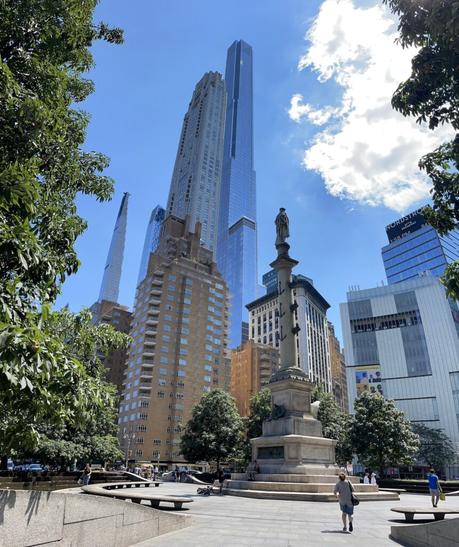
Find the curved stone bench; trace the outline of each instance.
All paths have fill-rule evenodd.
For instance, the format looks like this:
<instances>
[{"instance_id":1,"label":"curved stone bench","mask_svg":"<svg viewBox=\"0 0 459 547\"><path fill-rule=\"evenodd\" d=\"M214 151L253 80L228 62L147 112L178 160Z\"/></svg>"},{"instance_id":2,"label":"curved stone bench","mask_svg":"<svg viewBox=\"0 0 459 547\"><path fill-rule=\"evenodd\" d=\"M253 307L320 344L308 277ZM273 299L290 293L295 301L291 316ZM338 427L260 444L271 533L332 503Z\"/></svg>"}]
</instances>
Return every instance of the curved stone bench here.
<instances>
[{"instance_id":1,"label":"curved stone bench","mask_svg":"<svg viewBox=\"0 0 459 547\"><path fill-rule=\"evenodd\" d=\"M455 509L436 507L438 508L430 507L432 508L409 507L399 507L395 508L391 508L391 511L404 514L406 522L414 522L414 514L433 514L435 520L443 520L446 514L459 514L459 508L453 508Z\"/></svg>"},{"instance_id":2,"label":"curved stone bench","mask_svg":"<svg viewBox=\"0 0 459 547\"><path fill-rule=\"evenodd\" d=\"M135 489L131 488L124 488L116 485L121 483L107 483L105 484L82 486L81 488L85 493L113 498L123 500L127 499L134 503L140 504L144 500L149 501L152 507L159 508L160 502L172 503L175 509L182 509L182 504L192 502L193 500L185 497L161 495L154 494L146 488Z\"/></svg>"},{"instance_id":3,"label":"curved stone bench","mask_svg":"<svg viewBox=\"0 0 459 547\"><path fill-rule=\"evenodd\" d=\"M109 490L114 489L130 488L134 487L141 488L139 487L146 488L152 486L159 487L162 481L128 481L124 482L105 483L101 486Z\"/></svg>"}]
</instances>

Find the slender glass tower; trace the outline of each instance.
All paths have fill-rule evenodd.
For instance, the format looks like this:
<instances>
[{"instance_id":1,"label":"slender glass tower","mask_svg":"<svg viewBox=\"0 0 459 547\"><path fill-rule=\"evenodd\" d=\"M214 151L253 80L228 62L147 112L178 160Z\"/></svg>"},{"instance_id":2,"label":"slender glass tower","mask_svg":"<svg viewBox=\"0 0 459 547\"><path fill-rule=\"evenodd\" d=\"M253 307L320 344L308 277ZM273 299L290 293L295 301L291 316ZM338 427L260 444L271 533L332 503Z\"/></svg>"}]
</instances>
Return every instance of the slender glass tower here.
<instances>
[{"instance_id":1,"label":"slender glass tower","mask_svg":"<svg viewBox=\"0 0 459 547\"><path fill-rule=\"evenodd\" d=\"M167 213L182 219L189 217L189 227L193 229L197 221L202 223L201 242L215 254L217 238L223 151L223 144L226 102L225 86L221 74L217 72L207 72L197 84L193 93L188 110L185 114L168 198Z\"/></svg>"},{"instance_id":2,"label":"slender glass tower","mask_svg":"<svg viewBox=\"0 0 459 547\"><path fill-rule=\"evenodd\" d=\"M129 194L126 192L123 196L116 221L109 250L105 267L98 301L118 302L119 290L125 242Z\"/></svg>"},{"instance_id":3,"label":"slender glass tower","mask_svg":"<svg viewBox=\"0 0 459 547\"><path fill-rule=\"evenodd\" d=\"M165 209L158 204L152 211L147 228L141 260L137 285L144 279L147 273L148 265L150 254L156 250L159 244L162 223L163 223L165 216Z\"/></svg>"},{"instance_id":4,"label":"slender glass tower","mask_svg":"<svg viewBox=\"0 0 459 547\"><path fill-rule=\"evenodd\" d=\"M227 100L220 205L217 264L230 289L231 297L231 321L230 348L238 347L248 336L248 316L245 305L257 298L257 236L256 213L256 175L254 169L253 146L253 96L252 73L252 47L240 39L228 48L225 76Z\"/></svg>"}]
</instances>

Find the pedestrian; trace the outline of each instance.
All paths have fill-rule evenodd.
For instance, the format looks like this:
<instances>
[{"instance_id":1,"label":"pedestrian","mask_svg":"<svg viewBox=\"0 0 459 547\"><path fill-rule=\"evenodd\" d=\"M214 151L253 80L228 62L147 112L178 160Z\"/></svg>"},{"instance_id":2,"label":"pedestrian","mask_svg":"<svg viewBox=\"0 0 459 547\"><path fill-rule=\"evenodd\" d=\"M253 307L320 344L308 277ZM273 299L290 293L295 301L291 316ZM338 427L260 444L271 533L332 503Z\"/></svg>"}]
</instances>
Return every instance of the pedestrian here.
<instances>
[{"instance_id":1,"label":"pedestrian","mask_svg":"<svg viewBox=\"0 0 459 547\"><path fill-rule=\"evenodd\" d=\"M437 507L441 490L439 483L439 479L437 475L436 476L435 471L432 467L428 475L429 490L433 507Z\"/></svg>"},{"instance_id":2,"label":"pedestrian","mask_svg":"<svg viewBox=\"0 0 459 547\"><path fill-rule=\"evenodd\" d=\"M346 478L344 471L339 472L339 479L334 488L334 493L338 498L342 514L343 528L343 532L346 532L348 528L350 533L353 531L353 517L354 507L352 500L353 488L351 484ZM349 526L347 528L347 518L349 522Z\"/></svg>"},{"instance_id":3,"label":"pedestrian","mask_svg":"<svg viewBox=\"0 0 459 547\"><path fill-rule=\"evenodd\" d=\"M367 473L366 471L364 476L363 483L367 485L371 484L370 483L370 479L368 471Z\"/></svg>"},{"instance_id":4,"label":"pedestrian","mask_svg":"<svg viewBox=\"0 0 459 547\"><path fill-rule=\"evenodd\" d=\"M159 469L157 465L156 467L155 465L154 470L153 480L156 480L158 476L159 472Z\"/></svg>"},{"instance_id":5,"label":"pedestrian","mask_svg":"<svg viewBox=\"0 0 459 547\"><path fill-rule=\"evenodd\" d=\"M372 472L371 477L371 482L370 480L371 485L377 485L376 477L376 473L374 472Z\"/></svg>"},{"instance_id":6,"label":"pedestrian","mask_svg":"<svg viewBox=\"0 0 459 547\"><path fill-rule=\"evenodd\" d=\"M220 468L218 472L218 480L220 484L220 488L219 493L221 495L223 494L222 491L225 478L224 477L224 473L222 469Z\"/></svg>"},{"instance_id":7,"label":"pedestrian","mask_svg":"<svg viewBox=\"0 0 459 547\"><path fill-rule=\"evenodd\" d=\"M89 463L88 462L85 466L81 479L82 479L83 486L85 486L89 484L91 476L91 468Z\"/></svg>"}]
</instances>

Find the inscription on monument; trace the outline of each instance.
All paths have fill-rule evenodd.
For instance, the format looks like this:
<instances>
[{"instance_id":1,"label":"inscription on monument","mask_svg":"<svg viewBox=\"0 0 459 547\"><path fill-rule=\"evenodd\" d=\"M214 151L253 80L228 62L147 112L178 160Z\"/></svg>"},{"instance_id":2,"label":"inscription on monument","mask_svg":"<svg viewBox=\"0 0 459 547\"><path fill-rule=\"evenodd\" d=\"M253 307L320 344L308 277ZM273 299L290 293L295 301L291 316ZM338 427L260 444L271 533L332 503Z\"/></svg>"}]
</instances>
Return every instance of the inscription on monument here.
<instances>
[{"instance_id":1,"label":"inscription on monument","mask_svg":"<svg viewBox=\"0 0 459 547\"><path fill-rule=\"evenodd\" d=\"M284 446L274 446L272 447L259 447L257 455L258 459L284 459Z\"/></svg>"}]
</instances>

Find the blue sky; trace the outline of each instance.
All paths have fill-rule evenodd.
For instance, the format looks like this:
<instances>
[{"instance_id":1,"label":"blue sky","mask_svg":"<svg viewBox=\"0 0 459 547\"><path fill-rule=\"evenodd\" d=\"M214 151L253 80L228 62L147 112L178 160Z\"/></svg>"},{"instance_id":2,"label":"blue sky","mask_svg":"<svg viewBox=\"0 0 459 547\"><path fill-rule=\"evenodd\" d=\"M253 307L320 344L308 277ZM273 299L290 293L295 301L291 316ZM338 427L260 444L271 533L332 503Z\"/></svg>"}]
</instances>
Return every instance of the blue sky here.
<instances>
[{"instance_id":1,"label":"blue sky","mask_svg":"<svg viewBox=\"0 0 459 547\"><path fill-rule=\"evenodd\" d=\"M92 116L87 137L87 148L105 153L112 159L108 172L116 181L114 199L102 205L89 198L78 199L79 213L88 220L89 228L76 244L81 264L80 271L65 282L57 305L69 304L73 311L90 305L97 299L104 265L117 212L124 191L131 193L120 302L132 307L144 235L152 207L166 203L182 120L196 82L209 70L224 72L227 46L240 37L252 45L254 53L254 137L257 192L260 279L274 257L274 218L280 205L287 208L291 224L291 254L301 262L296 271L313 278L316 286L332 306L328 314L340 333L339 303L345 301L348 286L372 287L385 278L379 249L386 243L384 226L425 201L425 189L411 157L398 157L394 150L378 156L355 141L368 139L358 128L375 120L375 110L361 112L365 98L356 95L355 69L354 63L368 61L368 55L379 55L377 50L366 51L364 61L353 54L363 48L348 41L347 59L335 37L352 36L352 23L357 16L371 19L384 33L384 15L371 9L377 2L344 0L342 17L337 17L336 0L262 0L222 2L203 0L138 0L133 3L120 0L105 0L100 3L95 17L125 30L125 43L121 47L100 43L93 48L96 66L91 74L97 89L83 106ZM390 132L398 123L395 117L392 126L385 125L386 139L381 148L399 137ZM395 167L408 162L412 176ZM303 36L314 27L316 32L309 44ZM331 12L335 18L324 36L324 29ZM408 182L401 187L393 181L406 175ZM343 107L343 95L350 96L351 107ZM392 178L386 176L384 164L392 171ZM349 75L348 80L339 79L341 73ZM375 146L370 134L367 142Z\"/></svg>"}]
</instances>

